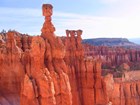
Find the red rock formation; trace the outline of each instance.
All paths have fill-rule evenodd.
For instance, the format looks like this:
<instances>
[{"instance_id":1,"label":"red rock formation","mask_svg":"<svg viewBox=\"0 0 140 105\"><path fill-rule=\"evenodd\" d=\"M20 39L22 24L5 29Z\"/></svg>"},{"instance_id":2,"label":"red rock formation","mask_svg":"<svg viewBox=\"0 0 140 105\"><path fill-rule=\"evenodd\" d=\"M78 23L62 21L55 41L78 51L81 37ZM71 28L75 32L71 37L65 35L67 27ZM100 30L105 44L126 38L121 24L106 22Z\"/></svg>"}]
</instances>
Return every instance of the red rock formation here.
<instances>
[{"instance_id":1,"label":"red rock formation","mask_svg":"<svg viewBox=\"0 0 140 105\"><path fill-rule=\"evenodd\" d=\"M140 65L139 67L140 63L139 64L140 60L140 51L136 49L129 49L118 47L112 47L100 46L96 46L84 45L85 52L85 56L92 56L97 58L101 58L102 60L102 67L105 68L113 68L120 65L124 63L127 63L131 68L132 69L139 69Z\"/></svg>"},{"instance_id":2,"label":"red rock formation","mask_svg":"<svg viewBox=\"0 0 140 105\"><path fill-rule=\"evenodd\" d=\"M112 103L114 105L139 105L140 99L139 93L140 89L140 81L138 80L139 81L131 80L120 81L116 80L118 81L115 80L114 82L113 77L110 73L110 75L107 75L104 79L104 80L106 84L107 91L109 99Z\"/></svg>"},{"instance_id":3,"label":"red rock formation","mask_svg":"<svg viewBox=\"0 0 140 105\"><path fill-rule=\"evenodd\" d=\"M105 77L104 78L104 82L106 89L109 102L113 104L111 105L139 105L140 100L139 91L139 86L140 82L139 77L139 71L133 71L129 72L125 72L123 78L113 78L113 75L110 74ZM84 46L86 50L85 55L89 57L100 58L102 59L103 65L104 67L113 68L116 66L120 65L119 69L122 70L128 70L137 62L139 62L139 57L140 52L138 50L126 49L118 47L114 48L112 48L101 46L98 47L85 45L86 46ZM114 71L113 73L111 73L114 74L115 77ZM129 63L130 67L128 65Z\"/></svg>"},{"instance_id":4,"label":"red rock formation","mask_svg":"<svg viewBox=\"0 0 140 105\"><path fill-rule=\"evenodd\" d=\"M22 51L16 45L15 34L12 32L8 32L6 36L7 36L6 41L3 39L2 38L2 42L0 46L0 95L2 99L0 102L3 105L10 105L19 104L19 97L21 88L21 84L20 84L24 76L24 69L22 63L20 62L21 58Z\"/></svg>"},{"instance_id":5,"label":"red rock formation","mask_svg":"<svg viewBox=\"0 0 140 105\"><path fill-rule=\"evenodd\" d=\"M82 30L76 31L66 31L72 35L64 39L65 47L60 38L55 36L53 32L50 33L42 32L42 37L38 36L31 37L27 35L25 35L15 32L8 32L6 38L1 38L1 42L0 51L1 51L0 58L0 63L1 69L0 76L1 74L0 81L0 97L1 95L0 102L3 105L61 105L87 105L100 104L105 105L107 102L107 98L106 91L103 80L101 76L101 65L100 61L93 60L92 58L85 58L83 48L81 42L81 38Z\"/></svg>"},{"instance_id":6,"label":"red rock formation","mask_svg":"<svg viewBox=\"0 0 140 105\"><path fill-rule=\"evenodd\" d=\"M52 31L53 26L51 22L51 15L47 15L49 14L47 13L52 14L52 6L48 4L47 5L43 5L43 12L45 17L45 22L42 29L42 33L41 36L33 36L33 37L26 35L24 35L14 31L10 32L8 32L6 36L4 36L0 35L0 65L1 69L0 76L0 104L3 105L57 105L72 105L72 100L71 89L69 79L67 74L68 68L63 59L65 55L65 49L63 44L60 38L55 36L54 34L54 30Z\"/></svg>"},{"instance_id":7,"label":"red rock formation","mask_svg":"<svg viewBox=\"0 0 140 105\"><path fill-rule=\"evenodd\" d=\"M83 48L81 44L81 37L82 31L80 30L74 31L76 30L66 30L67 37L64 41L66 48L66 54L65 59L66 63L69 67L69 71L68 71L70 82L71 87L72 91L72 99L73 105L94 105L92 104L99 105L97 104L103 105L107 104L107 96L106 92L105 85L101 76L101 62L97 60L93 60L93 58L85 58L84 56L84 52Z\"/></svg>"},{"instance_id":8,"label":"red rock formation","mask_svg":"<svg viewBox=\"0 0 140 105\"><path fill-rule=\"evenodd\" d=\"M23 59L28 61L23 61L28 65L24 66L27 68L25 78L22 86L21 97L21 105L24 105L26 101L26 105L32 105L30 104L41 105L71 105L72 103L71 89L68 76L66 73L68 69L63 59L65 55L65 51L64 46L60 39L54 35L54 28L51 22L52 9L52 5L48 4L44 4L42 10L43 8L43 14L45 17L45 22L43 26L42 31L41 37L33 37L32 40L31 45L31 49L25 53ZM32 93L26 92L26 91L28 86ZM27 86L26 88L26 83L27 81ZM28 94L24 94L24 92L26 93Z\"/></svg>"},{"instance_id":9,"label":"red rock formation","mask_svg":"<svg viewBox=\"0 0 140 105\"><path fill-rule=\"evenodd\" d=\"M42 10L43 8L43 14L45 17L45 21L43 25L42 30L41 36L32 36L25 35L15 32L8 32L6 36L0 36L0 65L1 69L0 74L0 104L3 105L65 105L112 105L130 105L139 105L140 99L140 85L139 80L135 81L123 79L113 79L112 74L104 78L101 75L101 59L94 59L94 56L85 56L83 47L81 41L82 30L67 30L66 33L67 37L63 38L57 37L54 33L55 29L51 21L52 9L53 7L49 4L44 4ZM103 54L107 52L106 49L102 48L102 51L97 53ZM107 59L114 59L115 55L108 55ZM136 60L136 55L132 53L131 60ZM126 60L129 57L128 54L126 58L122 58ZM122 49L118 51L124 52ZM117 62L121 59L118 57L119 60ZM112 52L109 53L112 54Z\"/></svg>"}]
</instances>

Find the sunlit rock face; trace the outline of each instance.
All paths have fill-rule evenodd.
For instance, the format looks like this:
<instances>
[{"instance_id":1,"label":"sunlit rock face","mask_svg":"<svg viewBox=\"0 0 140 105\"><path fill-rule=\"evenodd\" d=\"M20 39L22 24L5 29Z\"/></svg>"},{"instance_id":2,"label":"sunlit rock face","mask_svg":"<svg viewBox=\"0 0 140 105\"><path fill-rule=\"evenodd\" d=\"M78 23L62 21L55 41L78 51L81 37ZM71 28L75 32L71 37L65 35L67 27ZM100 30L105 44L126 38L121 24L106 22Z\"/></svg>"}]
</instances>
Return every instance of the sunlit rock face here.
<instances>
[{"instance_id":1,"label":"sunlit rock face","mask_svg":"<svg viewBox=\"0 0 140 105\"><path fill-rule=\"evenodd\" d=\"M91 58L93 57L102 59L102 65L104 68L105 69L113 69L109 71L112 74L109 74L104 77L105 87L108 99L109 105L139 105L140 99L139 93L140 87L139 88L140 80L139 76L140 74L139 68L140 56L140 51L136 49L127 49L119 47L115 47L109 48L110 47L101 46L95 47L97 46L84 45L85 55ZM114 74L118 72L114 71L113 71L116 67L118 71L121 72L121 76L118 78L118 76ZM137 71L134 71L134 69L137 69ZM106 72L106 70L101 71L104 72ZM117 78L113 78L113 76L116 77L117 77Z\"/></svg>"},{"instance_id":2,"label":"sunlit rock face","mask_svg":"<svg viewBox=\"0 0 140 105\"><path fill-rule=\"evenodd\" d=\"M67 74L68 68L63 59L64 59L65 53L65 48L60 38L55 36L54 32L55 30L51 21L52 9L52 5L48 4L44 4L42 8L43 12L43 14L45 17L45 22L42 28L42 31L41 36L34 36L24 35L14 31L9 32L5 35L0 35L0 65L1 69L0 76L0 104L3 105L72 105L72 99L71 88L68 75Z\"/></svg>"},{"instance_id":3,"label":"sunlit rock face","mask_svg":"<svg viewBox=\"0 0 140 105\"><path fill-rule=\"evenodd\" d=\"M72 105L94 105L92 104L98 105L98 104L102 105L106 105L108 102L105 85L103 80L101 76L101 61L98 59L96 60L92 58L88 57L84 57L84 51L83 47L81 43L82 39L81 40L82 30L66 30L66 33L67 37L62 39L66 47L66 54L64 60L68 66L69 67L68 74L70 82L71 87L72 99Z\"/></svg>"},{"instance_id":4,"label":"sunlit rock face","mask_svg":"<svg viewBox=\"0 0 140 105\"><path fill-rule=\"evenodd\" d=\"M1 43L0 48L0 98L0 103L3 105L10 105L19 104L19 99L21 87L21 82L24 77L25 73L24 70L24 66L23 66L21 61L22 55L22 51L17 45L16 40L17 34L15 38L15 33L13 32L8 32L5 37L4 35L1 40L0 38Z\"/></svg>"},{"instance_id":5,"label":"sunlit rock face","mask_svg":"<svg viewBox=\"0 0 140 105\"><path fill-rule=\"evenodd\" d=\"M104 76L104 80L106 84L106 88L109 101L112 102L112 105L139 105L140 99L140 95L139 97L140 91L140 82L138 79L137 81L133 79L132 81L132 79L122 80L114 80L112 75L110 74L108 75L105 77Z\"/></svg>"},{"instance_id":6,"label":"sunlit rock face","mask_svg":"<svg viewBox=\"0 0 140 105\"><path fill-rule=\"evenodd\" d=\"M63 44L60 38L56 37L54 33L55 29L52 23L51 24L52 9L52 5L48 4L44 4L42 7L43 12L43 16L45 16L45 21L43 25L42 30L41 36L37 36L32 38L32 41L30 49L25 55L24 58L26 65L27 71L21 86L22 91L21 89L20 105L30 105L72 105L72 97L70 84L69 79L67 74L68 68L63 59L65 55L65 49Z\"/></svg>"},{"instance_id":7,"label":"sunlit rock face","mask_svg":"<svg viewBox=\"0 0 140 105\"><path fill-rule=\"evenodd\" d=\"M58 37L54 34L55 28L51 22L52 10L53 8L51 4L44 4L42 7L43 12L43 16L45 16L45 21L41 30L41 36L31 36L19 33L14 31L10 31L4 35L0 35L0 105L139 105L139 81L132 82L132 80L130 81L127 80L119 82L114 80L112 75L104 77L101 76L101 59L95 59L90 56L85 56L83 46L81 43L82 39L81 37L82 33L82 30L66 30L66 37Z\"/></svg>"}]
</instances>

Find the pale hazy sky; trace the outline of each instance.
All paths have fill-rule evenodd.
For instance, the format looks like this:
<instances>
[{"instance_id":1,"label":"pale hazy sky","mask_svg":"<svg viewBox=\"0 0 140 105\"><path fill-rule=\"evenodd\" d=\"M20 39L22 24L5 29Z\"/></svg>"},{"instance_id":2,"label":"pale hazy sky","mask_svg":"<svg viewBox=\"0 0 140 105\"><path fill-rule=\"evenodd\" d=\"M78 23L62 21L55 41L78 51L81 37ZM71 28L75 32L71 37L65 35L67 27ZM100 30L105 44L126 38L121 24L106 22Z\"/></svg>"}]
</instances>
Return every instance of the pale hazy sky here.
<instances>
[{"instance_id":1,"label":"pale hazy sky","mask_svg":"<svg viewBox=\"0 0 140 105\"><path fill-rule=\"evenodd\" d=\"M4 29L8 30L9 29L14 29L18 31L23 33L27 33L33 35L37 35L41 33L40 30L44 21L44 17L42 16L42 12L41 7L43 3L50 3L54 6L54 10L52 20L56 28L56 32L55 33L60 36L65 35L65 30L68 29L82 29L83 31L83 38L87 38L108 37L118 37L135 38L140 37L140 0L0 0L0 30Z\"/></svg>"}]
</instances>

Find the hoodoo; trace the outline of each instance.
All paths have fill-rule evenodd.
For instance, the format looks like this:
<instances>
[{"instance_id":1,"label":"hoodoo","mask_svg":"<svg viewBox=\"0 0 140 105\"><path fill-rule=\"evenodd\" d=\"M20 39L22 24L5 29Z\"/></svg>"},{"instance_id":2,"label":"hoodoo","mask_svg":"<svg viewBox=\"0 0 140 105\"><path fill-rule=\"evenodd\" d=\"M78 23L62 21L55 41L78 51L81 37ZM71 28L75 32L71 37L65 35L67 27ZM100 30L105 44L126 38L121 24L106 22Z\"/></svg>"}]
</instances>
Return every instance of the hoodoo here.
<instances>
[{"instance_id":1,"label":"hoodoo","mask_svg":"<svg viewBox=\"0 0 140 105\"><path fill-rule=\"evenodd\" d=\"M66 33L67 37L62 38L58 37L54 34L55 28L52 23L51 18L53 11L53 6L50 4L43 4L42 8L43 16L45 16L45 21L41 30L41 36L31 36L19 33L15 31L11 31L5 34L0 36L0 65L1 69L0 76L0 96L1 94L0 103L2 105L61 105L84 105L103 104L107 104L106 93L103 80L101 76L101 69L100 62L95 60L84 57L84 51L81 43L82 39L81 37L82 33L82 30L67 30Z\"/></svg>"},{"instance_id":2,"label":"hoodoo","mask_svg":"<svg viewBox=\"0 0 140 105\"><path fill-rule=\"evenodd\" d=\"M45 16L45 21L42 28L42 32L41 36L37 36L32 38L31 48L29 51L29 55L28 55L30 67L29 70L31 72L30 76L27 74L25 74L25 77L23 81L22 85L21 98L20 96L21 101L20 105L72 105L72 100L71 89L69 79L67 74L68 68L63 59L65 55L65 49L63 44L60 38L56 37L54 33L55 29L52 23L51 24L52 8L53 8L51 4L43 4L42 11L43 9L43 16Z\"/></svg>"},{"instance_id":3,"label":"hoodoo","mask_svg":"<svg viewBox=\"0 0 140 105\"><path fill-rule=\"evenodd\" d=\"M101 57L97 57L86 55L82 44L82 40L81 36L83 31L79 29L80 30L66 30L66 37L59 37L54 34L55 30L51 17L53 13L53 6L50 4L43 4L42 8L43 16L45 16L45 21L41 30L41 35L37 36L31 36L14 31L10 31L6 33L0 34L0 105L139 105L140 99L139 95L140 93L140 86L139 80L133 81L134 78L137 79L136 77L131 77L132 72L126 72L123 78L116 79L110 74L105 77L101 76L101 67L102 61Z\"/></svg>"}]
</instances>

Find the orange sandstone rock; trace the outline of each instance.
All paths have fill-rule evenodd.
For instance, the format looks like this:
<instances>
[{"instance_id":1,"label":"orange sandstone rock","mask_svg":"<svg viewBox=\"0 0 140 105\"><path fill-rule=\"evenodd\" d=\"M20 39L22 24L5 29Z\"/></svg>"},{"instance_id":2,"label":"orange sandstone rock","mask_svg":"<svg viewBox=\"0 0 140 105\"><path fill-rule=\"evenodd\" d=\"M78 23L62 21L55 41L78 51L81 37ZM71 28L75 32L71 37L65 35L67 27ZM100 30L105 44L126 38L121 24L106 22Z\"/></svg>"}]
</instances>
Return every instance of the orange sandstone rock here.
<instances>
[{"instance_id":1,"label":"orange sandstone rock","mask_svg":"<svg viewBox=\"0 0 140 105\"><path fill-rule=\"evenodd\" d=\"M83 47L81 43L81 36L82 32L81 30L75 31L77 30L66 30L67 39L66 37L64 41L67 51L66 49L66 54L65 59L66 63L69 67L69 71L68 71L70 82L71 87L72 91L72 99L73 105L81 105L79 104L86 105L100 104L104 105L107 104L108 100L107 101L107 96L106 92L105 85L101 76L101 64L99 60L93 60L93 58L85 58L84 56L84 52Z\"/></svg>"},{"instance_id":2,"label":"orange sandstone rock","mask_svg":"<svg viewBox=\"0 0 140 105\"><path fill-rule=\"evenodd\" d=\"M44 4L42 8L43 12L43 16L45 16L45 21L43 25L42 30L41 36L34 36L24 35L17 32L8 32L6 36L0 35L0 104L3 105L66 105L139 105L140 101L140 96L139 98L140 90L140 82L138 81L127 80L121 81L114 80L112 75L109 75L103 78L101 75L101 61L100 56L85 56L83 46L81 43L82 39L81 37L82 33L82 30L66 30L67 37L59 38L61 37L56 37L54 33L55 29L51 21L52 11L52 5L48 4ZM115 63L121 61L120 56L123 55L123 59L128 60L128 55L118 54L117 61L113 52L109 52L108 56L104 59L110 61L110 63L115 60ZM106 48L102 47L100 52L100 48L96 48L99 52L95 50L99 54L103 53L107 54ZM135 54L132 54L132 60L135 60ZM125 51L120 49L121 53ZM91 49L87 49L90 51Z\"/></svg>"},{"instance_id":3,"label":"orange sandstone rock","mask_svg":"<svg viewBox=\"0 0 140 105\"><path fill-rule=\"evenodd\" d=\"M118 47L110 47L112 48L105 46L96 46L84 45L85 55L86 56L92 56L96 58L101 58L102 60L102 68L106 69L110 69L116 67L116 66L120 66L121 64L125 63L129 65L131 69L137 69L139 68L140 56L139 57L140 51L136 49L129 49Z\"/></svg>"},{"instance_id":4,"label":"orange sandstone rock","mask_svg":"<svg viewBox=\"0 0 140 105\"><path fill-rule=\"evenodd\" d=\"M8 32L7 34L6 41L3 40L2 44L0 47L0 90L1 98L0 103L3 105L13 105L17 103L18 104L20 103L19 96L20 98L21 84L22 79L23 81L25 70L24 72L24 68L20 60L21 60L21 56L22 52L16 45L15 34L14 32Z\"/></svg>"},{"instance_id":5,"label":"orange sandstone rock","mask_svg":"<svg viewBox=\"0 0 140 105\"><path fill-rule=\"evenodd\" d=\"M49 4L44 4L42 8L43 10L43 14L45 17L45 22L42 29L42 34L40 38L40 36L34 37L33 36L29 52L27 50L24 56L23 54L23 61L27 66L27 74L31 77L28 77L32 80L34 80L34 85L33 86L36 94L35 95L39 105L72 105L72 100L71 89L68 76L66 73L67 73L68 69L63 59L65 55L65 51L64 46L60 38L56 37L54 34L54 28L51 22L52 8L53 7ZM29 97L21 97L21 100L31 100L27 98ZM30 64L29 66L24 60L27 60ZM21 93L22 94L23 94L22 90ZM27 104L31 104L30 102ZM26 90L26 87L22 87L25 88ZM21 105L23 104L22 102Z\"/></svg>"}]
</instances>

